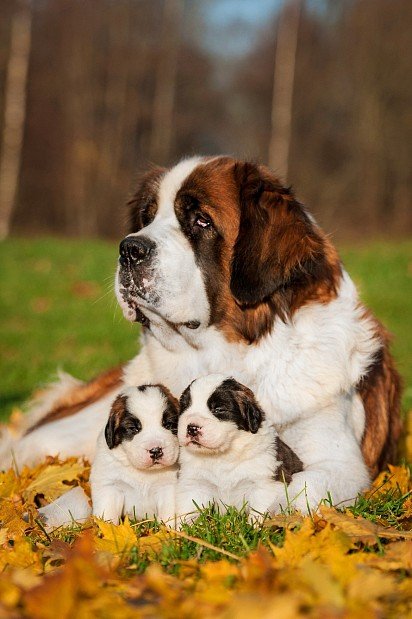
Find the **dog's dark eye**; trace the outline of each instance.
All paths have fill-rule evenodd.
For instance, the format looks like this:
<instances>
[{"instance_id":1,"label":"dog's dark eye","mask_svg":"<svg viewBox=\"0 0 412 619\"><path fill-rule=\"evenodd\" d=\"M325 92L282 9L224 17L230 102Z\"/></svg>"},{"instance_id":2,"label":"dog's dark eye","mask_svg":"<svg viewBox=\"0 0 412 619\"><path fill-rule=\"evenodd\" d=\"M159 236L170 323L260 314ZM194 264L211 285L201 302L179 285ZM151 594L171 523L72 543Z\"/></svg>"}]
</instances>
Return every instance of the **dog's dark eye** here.
<instances>
[{"instance_id":1,"label":"dog's dark eye","mask_svg":"<svg viewBox=\"0 0 412 619\"><path fill-rule=\"evenodd\" d=\"M199 228L207 228L211 226L211 222L210 219L205 216L201 214L197 215L196 215L194 222L194 225L198 227Z\"/></svg>"},{"instance_id":2,"label":"dog's dark eye","mask_svg":"<svg viewBox=\"0 0 412 619\"><path fill-rule=\"evenodd\" d=\"M173 415L172 417L169 413L165 413L162 419L162 427L176 435L177 434L177 430L178 424L177 416Z\"/></svg>"},{"instance_id":3,"label":"dog's dark eye","mask_svg":"<svg viewBox=\"0 0 412 619\"><path fill-rule=\"evenodd\" d=\"M214 407L212 411L213 415L218 419L222 421L224 421L228 420L228 411L226 408L222 407Z\"/></svg>"},{"instance_id":4,"label":"dog's dark eye","mask_svg":"<svg viewBox=\"0 0 412 619\"><path fill-rule=\"evenodd\" d=\"M173 422L169 421L170 422L166 422L163 424L165 429L172 431L176 429L177 428L177 424Z\"/></svg>"}]
</instances>

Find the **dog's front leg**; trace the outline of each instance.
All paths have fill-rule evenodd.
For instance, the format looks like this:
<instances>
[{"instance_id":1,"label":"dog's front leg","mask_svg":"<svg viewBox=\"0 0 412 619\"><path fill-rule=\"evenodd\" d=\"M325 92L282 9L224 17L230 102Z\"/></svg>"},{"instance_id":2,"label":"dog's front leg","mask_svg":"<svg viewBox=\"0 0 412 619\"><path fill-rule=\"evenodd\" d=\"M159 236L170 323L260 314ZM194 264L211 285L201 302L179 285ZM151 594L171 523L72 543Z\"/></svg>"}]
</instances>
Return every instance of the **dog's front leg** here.
<instances>
[{"instance_id":1,"label":"dog's front leg","mask_svg":"<svg viewBox=\"0 0 412 619\"><path fill-rule=\"evenodd\" d=\"M176 484L170 484L170 485L163 487L161 496L158 497L157 504L157 516L159 520L163 522L169 526L173 526L175 517L176 509Z\"/></svg>"},{"instance_id":2,"label":"dog's front leg","mask_svg":"<svg viewBox=\"0 0 412 619\"><path fill-rule=\"evenodd\" d=\"M258 522L262 521L269 510L273 502L274 494L278 488L277 487L279 482L275 482L271 480L264 480L260 482L257 480L254 488L253 488L246 494L245 499L247 501L250 521L254 522Z\"/></svg>"},{"instance_id":3,"label":"dog's front leg","mask_svg":"<svg viewBox=\"0 0 412 619\"><path fill-rule=\"evenodd\" d=\"M92 486L92 503L93 515L99 518L118 524L123 512L124 504L124 494L117 488L113 486Z\"/></svg>"},{"instance_id":4,"label":"dog's front leg","mask_svg":"<svg viewBox=\"0 0 412 619\"><path fill-rule=\"evenodd\" d=\"M323 499L331 500L333 504L353 503L359 493L367 487L370 481L368 471L363 459L360 446L347 420L344 408L330 407L306 419L299 420L282 432L281 437L297 454L304 464L304 470L293 475L292 481L287 487L279 482L275 484L274 496L270 511L275 513L288 508L294 508L304 512L316 510Z\"/></svg>"},{"instance_id":5,"label":"dog's front leg","mask_svg":"<svg viewBox=\"0 0 412 619\"><path fill-rule=\"evenodd\" d=\"M206 507L214 501L213 490L209 485L207 486L196 480L189 480L179 479L178 487L176 497L176 515L179 523L191 523L199 516L198 508Z\"/></svg>"}]
</instances>

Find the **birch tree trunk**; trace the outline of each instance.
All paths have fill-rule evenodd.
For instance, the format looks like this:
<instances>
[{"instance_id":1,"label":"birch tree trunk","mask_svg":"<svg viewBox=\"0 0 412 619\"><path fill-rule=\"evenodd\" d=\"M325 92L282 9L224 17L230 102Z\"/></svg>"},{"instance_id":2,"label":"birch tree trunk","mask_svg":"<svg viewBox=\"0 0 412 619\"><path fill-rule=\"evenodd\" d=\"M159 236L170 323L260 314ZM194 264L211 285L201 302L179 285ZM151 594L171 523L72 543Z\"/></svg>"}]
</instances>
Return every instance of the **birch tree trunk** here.
<instances>
[{"instance_id":1,"label":"birch tree trunk","mask_svg":"<svg viewBox=\"0 0 412 619\"><path fill-rule=\"evenodd\" d=\"M292 128L292 114L294 81L299 24L302 5L302 0L286 0L279 20L277 38L274 73L274 81L272 99L271 132L268 157L269 166L276 171L281 178L286 181L288 177L289 157Z\"/></svg>"},{"instance_id":2,"label":"birch tree trunk","mask_svg":"<svg viewBox=\"0 0 412 619\"><path fill-rule=\"evenodd\" d=\"M5 89L4 120L4 127L2 139L0 161L0 239L4 239L9 235L12 216L16 201L21 163L26 111L27 81L31 42L31 26L32 16L30 2L23 0L12 20L10 39L10 48Z\"/></svg>"},{"instance_id":3,"label":"birch tree trunk","mask_svg":"<svg viewBox=\"0 0 412 619\"><path fill-rule=\"evenodd\" d=\"M179 37L184 5L184 0L164 0L164 5L162 23L160 54L157 66L152 121L152 130L150 144L150 159L154 162L162 164L166 163L170 152L172 141L173 109L176 83Z\"/></svg>"}]
</instances>

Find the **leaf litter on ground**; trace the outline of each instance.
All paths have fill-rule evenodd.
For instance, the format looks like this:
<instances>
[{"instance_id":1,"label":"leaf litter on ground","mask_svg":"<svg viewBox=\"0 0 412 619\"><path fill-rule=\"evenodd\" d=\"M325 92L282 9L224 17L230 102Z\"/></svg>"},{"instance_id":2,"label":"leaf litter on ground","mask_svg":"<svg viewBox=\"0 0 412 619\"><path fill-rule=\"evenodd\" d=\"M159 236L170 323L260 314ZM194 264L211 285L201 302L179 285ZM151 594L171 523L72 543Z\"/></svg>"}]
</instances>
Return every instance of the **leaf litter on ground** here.
<instances>
[{"instance_id":1,"label":"leaf litter on ground","mask_svg":"<svg viewBox=\"0 0 412 619\"><path fill-rule=\"evenodd\" d=\"M379 475L368 492L358 498L354 506L347 508L332 507L330 499L314 514L307 516L291 511L264 519L260 524L250 522L246 511L229 508L225 514L212 505L200 510L198 520L176 532L170 526L150 519L139 522L126 517L118 526L96 518L47 533L38 517L37 508L79 484L88 492L89 464L83 460L48 458L41 464L18 472L12 469L0 474L0 617L47 618L133 617L250 619L275 616L279 619L306 617L344 618L407 617L412 616L412 511L410 470L405 466L391 466Z\"/></svg>"}]
</instances>

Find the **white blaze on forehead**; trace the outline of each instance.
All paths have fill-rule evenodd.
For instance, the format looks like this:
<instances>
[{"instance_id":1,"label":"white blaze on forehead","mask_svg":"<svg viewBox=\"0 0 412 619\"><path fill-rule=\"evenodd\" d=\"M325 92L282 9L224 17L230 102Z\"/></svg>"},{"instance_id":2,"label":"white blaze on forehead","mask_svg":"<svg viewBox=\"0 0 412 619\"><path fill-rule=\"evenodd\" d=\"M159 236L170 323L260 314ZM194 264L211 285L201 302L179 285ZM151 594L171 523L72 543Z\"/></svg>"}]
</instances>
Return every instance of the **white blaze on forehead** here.
<instances>
[{"instance_id":1,"label":"white blaze on forehead","mask_svg":"<svg viewBox=\"0 0 412 619\"><path fill-rule=\"evenodd\" d=\"M128 411L140 420L143 428L149 424L153 427L155 425L161 425L162 416L167 406L167 401L165 396L159 388L155 386L147 386L144 391L140 391L137 387L132 387L125 390L122 393L127 396L127 407Z\"/></svg>"},{"instance_id":2,"label":"white blaze on forehead","mask_svg":"<svg viewBox=\"0 0 412 619\"><path fill-rule=\"evenodd\" d=\"M194 407L199 407L201 406L206 407L208 399L214 392L226 379L230 378L230 376L222 374L211 374L206 376L198 378L192 383L190 391L191 391L191 404L189 408Z\"/></svg>"},{"instance_id":3,"label":"white blaze on forehead","mask_svg":"<svg viewBox=\"0 0 412 619\"><path fill-rule=\"evenodd\" d=\"M177 193L184 181L201 162L203 158L199 157L194 157L182 161L178 164L169 170L161 180L159 185L158 196L158 209L156 217L164 218L174 214L174 201Z\"/></svg>"}]
</instances>

